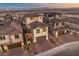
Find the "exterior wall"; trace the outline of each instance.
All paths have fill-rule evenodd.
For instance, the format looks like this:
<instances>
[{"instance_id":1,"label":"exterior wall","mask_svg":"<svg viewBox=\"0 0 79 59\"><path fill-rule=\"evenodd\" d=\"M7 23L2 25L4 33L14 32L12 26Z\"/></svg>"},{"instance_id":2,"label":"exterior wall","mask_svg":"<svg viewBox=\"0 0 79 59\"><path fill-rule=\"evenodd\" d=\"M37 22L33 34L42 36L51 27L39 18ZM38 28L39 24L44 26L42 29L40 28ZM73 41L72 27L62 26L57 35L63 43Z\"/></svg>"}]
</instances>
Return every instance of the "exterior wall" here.
<instances>
[{"instance_id":1,"label":"exterior wall","mask_svg":"<svg viewBox=\"0 0 79 59\"><path fill-rule=\"evenodd\" d=\"M0 17L0 20L4 20L4 18L2 17Z\"/></svg>"},{"instance_id":2,"label":"exterior wall","mask_svg":"<svg viewBox=\"0 0 79 59\"><path fill-rule=\"evenodd\" d=\"M43 22L43 16L39 16L38 19L39 22Z\"/></svg>"},{"instance_id":3,"label":"exterior wall","mask_svg":"<svg viewBox=\"0 0 79 59\"><path fill-rule=\"evenodd\" d=\"M63 26L62 23L63 22L59 22L57 27L56 23L54 24L54 28L58 28Z\"/></svg>"},{"instance_id":4,"label":"exterior wall","mask_svg":"<svg viewBox=\"0 0 79 59\"><path fill-rule=\"evenodd\" d=\"M15 35L11 35L12 43L23 42L23 39L22 34L17 34L19 35L19 39L17 39L16 40Z\"/></svg>"},{"instance_id":5,"label":"exterior wall","mask_svg":"<svg viewBox=\"0 0 79 59\"><path fill-rule=\"evenodd\" d=\"M0 45L3 44L7 43L6 44L12 43L23 42L23 39L22 34L19 34L19 39L15 39L15 36L13 35L11 35L11 38L9 35L5 35L5 40L0 40ZM11 41L12 41L12 42L11 43Z\"/></svg>"},{"instance_id":6,"label":"exterior wall","mask_svg":"<svg viewBox=\"0 0 79 59\"><path fill-rule=\"evenodd\" d=\"M61 16L59 15L54 16L58 19L61 19L62 17L63 16L59 17Z\"/></svg>"},{"instance_id":7,"label":"exterior wall","mask_svg":"<svg viewBox=\"0 0 79 59\"><path fill-rule=\"evenodd\" d=\"M0 46L1 44L10 43L9 36L10 35L5 35L5 40L0 40Z\"/></svg>"},{"instance_id":8,"label":"exterior wall","mask_svg":"<svg viewBox=\"0 0 79 59\"><path fill-rule=\"evenodd\" d=\"M37 17L31 17L35 20L31 20L31 18L26 18L25 23L27 25L35 21L43 22L43 16L39 16Z\"/></svg>"},{"instance_id":9,"label":"exterior wall","mask_svg":"<svg viewBox=\"0 0 79 59\"><path fill-rule=\"evenodd\" d=\"M31 20L31 18L26 18L25 23L26 21L26 25L27 25L37 20L37 17L35 17L34 20Z\"/></svg>"},{"instance_id":10,"label":"exterior wall","mask_svg":"<svg viewBox=\"0 0 79 59\"><path fill-rule=\"evenodd\" d=\"M33 37L35 43L36 41L36 37L45 36L46 34L46 40L48 40L48 27L46 27L46 31L44 32L43 33L43 28L37 28L33 30L33 34L34 32ZM36 29L40 29L40 33L36 33Z\"/></svg>"},{"instance_id":11,"label":"exterior wall","mask_svg":"<svg viewBox=\"0 0 79 59\"><path fill-rule=\"evenodd\" d=\"M8 51L8 49L7 45L10 44L20 42L22 42L21 45L23 46L23 39L22 34L19 34L19 39L15 39L15 36L13 35L5 35L5 40L0 40L0 52L3 52L3 50L1 46L2 44L4 49L6 51Z\"/></svg>"}]
</instances>

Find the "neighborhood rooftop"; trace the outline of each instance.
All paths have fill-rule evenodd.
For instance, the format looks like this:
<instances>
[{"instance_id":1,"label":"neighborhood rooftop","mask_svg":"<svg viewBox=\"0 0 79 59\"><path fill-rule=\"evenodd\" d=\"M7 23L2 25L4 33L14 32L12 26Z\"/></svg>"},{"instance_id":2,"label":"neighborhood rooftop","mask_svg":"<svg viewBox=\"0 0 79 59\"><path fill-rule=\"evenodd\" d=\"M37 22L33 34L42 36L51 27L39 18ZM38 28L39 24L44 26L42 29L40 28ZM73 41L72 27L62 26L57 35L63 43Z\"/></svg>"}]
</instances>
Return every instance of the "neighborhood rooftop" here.
<instances>
[{"instance_id":1,"label":"neighborhood rooftop","mask_svg":"<svg viewBox=\"0 0 79 59\"><path fill-rule=\"evenodd\" d=\"M71 17L67 17L69 18L64 19L64 21L72 23L77 24L79 25L79 18Z\"/></svg>"},{"instance_id":2,"label":"neighborhood rooftop","mask_svg":"<svg viewBox=\"0 0 79 59\"><path fill-rule=\"evenodd\" d=\"M41 16L41 14L33 13L28 13L23 15L26 17L32 17Z\"/></svg>"},{"instance_id":3,"label":"neighborhood rooftop","mask_svg":"<svg viewBox=\"0 0 79 59\"><path fill-rule=\"evenodd\" d=\"M28 25L30 25L32 29L37 28L44 27L48 26L44 23L42 23L40 22L36 21L30 24Z\"/></svg>"},{"instance_id":4,"label":"neighborhood rooftop","mask_svg":"<svg viewBox=\"0 0 79 59\"><path fill-rule=\"evenodd\" d=\"M13 22L15 21L11 22L9 22L7 23L6 21L2 21L3 25L0 25L0 35L4 35L11 34L17 34L22 32L20 32L21 30L20 29L18 30L11 26L15 26ZM20 23L15 22L18 24ZM17 26L16 25L16 27L17 27Z\"/></svg>"}]
</instances>

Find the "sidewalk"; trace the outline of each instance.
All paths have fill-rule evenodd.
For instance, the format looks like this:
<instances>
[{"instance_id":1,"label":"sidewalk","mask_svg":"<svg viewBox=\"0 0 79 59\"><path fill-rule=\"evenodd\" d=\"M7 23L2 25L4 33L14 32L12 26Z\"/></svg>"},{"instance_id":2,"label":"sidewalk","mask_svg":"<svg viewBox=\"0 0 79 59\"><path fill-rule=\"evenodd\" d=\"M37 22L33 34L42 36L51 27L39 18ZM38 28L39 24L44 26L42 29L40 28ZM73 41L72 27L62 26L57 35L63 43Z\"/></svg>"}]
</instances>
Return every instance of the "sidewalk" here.
<instances>
[{"instance_id":1,"label":"sidewalk","mask_svg":"<svg viewBox=\"0 0 79 59\"><path fill-rule=\"evenodd\" d=\"M3 55L10 56L26 56L27 55L27 51L20 47L18 47L10 50L6 53Z\"/></svg>"}]
</instances>

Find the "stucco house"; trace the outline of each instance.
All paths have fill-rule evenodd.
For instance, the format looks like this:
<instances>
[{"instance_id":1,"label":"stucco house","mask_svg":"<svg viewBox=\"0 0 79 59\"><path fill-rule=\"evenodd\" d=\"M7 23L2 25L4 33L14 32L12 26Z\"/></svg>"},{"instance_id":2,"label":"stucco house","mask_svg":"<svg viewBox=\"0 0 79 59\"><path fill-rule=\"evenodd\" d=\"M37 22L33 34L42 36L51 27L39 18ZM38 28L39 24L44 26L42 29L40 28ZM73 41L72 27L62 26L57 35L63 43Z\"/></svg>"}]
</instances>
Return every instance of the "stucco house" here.
<instances>
[{"instance_id":1,"label":"stucco house","mask_svg":"<svg viewBox=\"0 0 79 59\"><path fill-rule=\"evenodd\" d=\"M71 16L65 16L64 20L63 18L65 25L66 27L67 25L67 29L65 29L70 31L70 33L75 33L73 32L79 33L79 18L75 17L77 16L71 17L73 16L69 17Z\"/></svg>"},{"instance_id":2,"label":"stucco house","mask_svg":"<svg viewBox=\"0 0 79 59\"><path fill-rule=\"evenodd\" d=\"M1 21L0 24L0 52L7 51L10 49L16 47L14 46L18 47L16 46L22 46L23 44L22 30L20 24L19 23L15 21L10 22L6 22L5 20L3 21Z\"/></svg>"},{"instance_id":3,"label":"stucco house","mask_svg":"<svg viewBox=\"0 0 79 59\"><path fill-rule=\"evenodd\" d=\"M43 15L41 14L32 13L30 14L25 15L25 20L24 18L23 25L24 23L27 29L27 34L25 34L27 38L26 39L27 41L29 36L31 37L29 38L33 40L30 40L34 43L38 43L36 42L43 40L48 40L48 26L44 23L43 22ZM39 38L41 39L38 40L36 39ZM40 38L41 36L43 39ZM28 35L28 34L29 34L30 35ZM45 38L43 38L43 37L44 37Z\"/></svg>"},{"instance_id":4,"label":"stucco house","mask_svg":"<svg viewBox=\"0 0 79 59\"><path fill-rule=\"evenodd\" d=\"M57 38L58 34L65 32L63 31L65 31L64 26L64 22L62 18L62 14L59 12L46 12L48 13L44 13L44 18L43 22L48 25L49 30L49 34L50 33L56 36Z\"/></svg>"},{"instance_id":5,"label":"stucco house","mask_svg":"<svg viewBox=\"0 0 79 59\"><path fill-rule=\"evenodd\" d=\"M36 21L43 22L43 15L42 15L35 13L27 13L29 14L25 14L24 17L25 19L23 21L24 25L25 23L27 28L29 24Z\"/></svg>"},{"instance_id":6,"label":"stucco house","mask_svg":"<svg viewBox=\"0 0 79 59\"><path fill-rule=\"evenodd\" d=\"M48 26L44 23L36 21L34 22L33 22L28 25L30 30L31 30L31 35L33 42L34 43L38 43L44 40L48 40Z\"/></svg>"}]
</instances>

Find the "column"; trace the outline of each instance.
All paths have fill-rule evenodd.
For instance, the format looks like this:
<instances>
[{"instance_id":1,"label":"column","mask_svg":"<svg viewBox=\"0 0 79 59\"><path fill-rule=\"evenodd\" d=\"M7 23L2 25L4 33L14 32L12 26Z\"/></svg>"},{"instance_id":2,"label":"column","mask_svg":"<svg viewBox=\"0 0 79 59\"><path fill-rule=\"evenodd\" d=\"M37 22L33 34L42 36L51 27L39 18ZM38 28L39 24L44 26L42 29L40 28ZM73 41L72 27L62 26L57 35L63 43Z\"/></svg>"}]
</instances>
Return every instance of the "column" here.
<instances>
[{"instance_id":1,"label":"column","mask_svg":"<svg viewBox=\"0 0 79 59\"><path fill-rule=\"evenodd\" d=\"M34 37L33 42L36 43L36 37Z\"/></svg>"},{"instance_id":2,"label":"column","mask_svg":"<svg viewBox=\"0 0 79 59\"><path fill-rule=\"evenodd\" d=\"M56 33L55 37L58 37L58 31L56 31Z\"/></svg>"},{"instance_id":3,"label":"column","mask_svg":"<svg viewBox=\"0 0 79 59\"><path fill-rule=\"evenodd\" d=\"M68 32L67 31L66 29L64 33Z\"/></svg>"},{"instance_id":4,"label":"column","mask_svg":"<svg viewBox=\"0 0 79 59\"><path fill-rule=\"evenodd\" d=\"M48 33L46 36L46 40L48 40Z\"/></svg>"},{"instance_id":5,"label":"column","mask_svg":"<svg viewBox=\"0 0 79 59\"><path fill-rule=\"evenodd\" d=\"M24 44L25 43L21 42L21 47L24 48Z\"/></svg>"},{"instance_id":6,"label":"column","mask_svg":"<svg viewBox=\"0 0 79 59\"><path fill-rule=\"evenodd\" d=\"M5 51L8 51L8 48L5 44L3 47Z\"/></svg>"},{"instance_id":7,"label":"column","mask_svg":"<svg viewBox=\"0 0 79 59\"><path fill-rule=\"evenodd\" d=\"M0 52L3 52L1 45L0 47Z\"/></svg>"}]
</instances>

